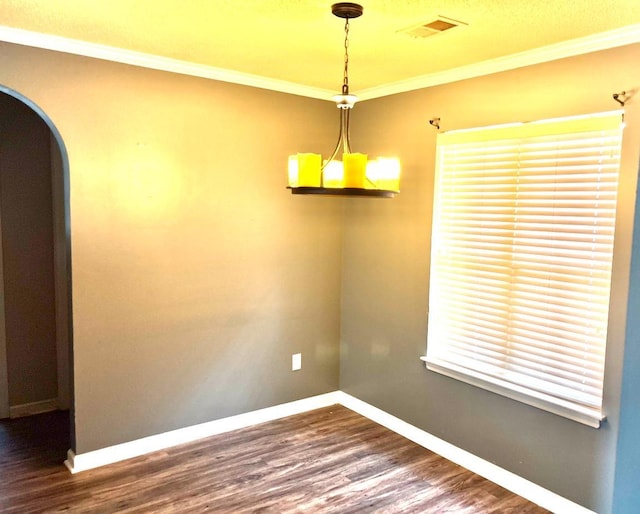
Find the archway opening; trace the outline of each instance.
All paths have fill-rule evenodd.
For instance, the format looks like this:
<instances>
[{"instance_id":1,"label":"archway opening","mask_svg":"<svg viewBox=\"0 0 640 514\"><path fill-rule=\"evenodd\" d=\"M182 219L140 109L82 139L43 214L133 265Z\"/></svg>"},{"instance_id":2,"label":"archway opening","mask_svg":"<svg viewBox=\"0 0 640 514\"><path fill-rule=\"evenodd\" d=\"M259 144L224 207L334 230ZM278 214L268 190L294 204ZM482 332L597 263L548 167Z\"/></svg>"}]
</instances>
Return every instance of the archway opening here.
<instances>
[{"instance_id":1,"label":"archway opening","mask_svg":"<svg viewBox=\"0 0 640 514\"><path fill-rule=\"evenodd\" d=\"M4 437L18 437L16 444L29 444L29 437L36 438L43 445L42 434L58 437L57 444L75 448L73 414L73 369L72 346L70 225L69 212L69 167L66 149L60 134L50 118L36 104L17 92L0 85L0 240L0 390L0 418L12 420L3 422ZM39 425L47 425L48 430L38 431Z\"/></svg>"}]
</instances>

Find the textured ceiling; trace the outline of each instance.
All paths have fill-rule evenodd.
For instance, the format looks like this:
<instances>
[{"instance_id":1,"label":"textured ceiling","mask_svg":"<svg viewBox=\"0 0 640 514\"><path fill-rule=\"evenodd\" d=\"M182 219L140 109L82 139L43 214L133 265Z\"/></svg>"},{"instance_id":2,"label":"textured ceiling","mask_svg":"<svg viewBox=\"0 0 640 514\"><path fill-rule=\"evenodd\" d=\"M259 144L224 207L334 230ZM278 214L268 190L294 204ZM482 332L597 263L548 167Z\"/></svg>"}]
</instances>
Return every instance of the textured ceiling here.
<instances>
[{"instance_id":1,"label":"textured ceiling","mask_svg":"<svg viewBox=\"0 0 640 514\"><path fill-rule=\"evenodd\" d=\"M305 0L0 0L0 25L90 42L227 69L329 90L338 90L342 79L343 22L330 13L331 1ZM640 23L640 0L362 0L365 15L351 22L350 45L350 83L354 92L492 59ZM425 39L414 39L398 31L435 20L439 15L468 24Z\"/></svg>"}]
</instances>

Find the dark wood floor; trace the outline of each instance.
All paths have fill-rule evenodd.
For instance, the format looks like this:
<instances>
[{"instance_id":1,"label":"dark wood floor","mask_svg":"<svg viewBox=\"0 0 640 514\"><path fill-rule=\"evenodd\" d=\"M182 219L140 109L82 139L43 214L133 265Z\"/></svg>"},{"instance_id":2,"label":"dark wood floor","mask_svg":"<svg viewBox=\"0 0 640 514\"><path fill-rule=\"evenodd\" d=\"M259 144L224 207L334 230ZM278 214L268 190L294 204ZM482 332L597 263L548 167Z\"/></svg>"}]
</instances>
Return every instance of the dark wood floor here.
<instances>
[{"instance_id":1,"label":"dark wood floor","mask_svg":"<svg viewBox=\"0 0 640 514\"><path fill-rule=\"evenodd\" d=\"M64 512L83 513L145 512L287 513L292 512L341 513L543 513L547 511L454 464L341 406L333 406L206 439L72 476L62 464L68 445L68 418L64 412L0 422L0 513Z\"/></svg>"}]
</instances>

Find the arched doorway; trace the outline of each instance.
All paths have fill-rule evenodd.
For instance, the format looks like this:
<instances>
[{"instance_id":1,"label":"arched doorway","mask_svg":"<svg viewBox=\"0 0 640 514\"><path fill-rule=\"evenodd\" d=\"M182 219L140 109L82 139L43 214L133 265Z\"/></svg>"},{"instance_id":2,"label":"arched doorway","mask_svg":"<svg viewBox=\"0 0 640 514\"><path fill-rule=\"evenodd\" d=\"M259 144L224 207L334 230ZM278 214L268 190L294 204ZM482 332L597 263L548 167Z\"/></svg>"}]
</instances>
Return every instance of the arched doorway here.
<instances>
[{"instance_id":1,"label":"arched doorway","mask_svg":"<svg viewBox=\"0 0 640 514\"><path fill-rule=\"evenodd\" d=\"M58 131L46 114L35 104L15 91L0 85L0 217L0 340L0 417L21 417L57 409L70 411L70 446L74 446L72 383L71 279L68 160L66 149Z\"/></svg>"}]
</instances>

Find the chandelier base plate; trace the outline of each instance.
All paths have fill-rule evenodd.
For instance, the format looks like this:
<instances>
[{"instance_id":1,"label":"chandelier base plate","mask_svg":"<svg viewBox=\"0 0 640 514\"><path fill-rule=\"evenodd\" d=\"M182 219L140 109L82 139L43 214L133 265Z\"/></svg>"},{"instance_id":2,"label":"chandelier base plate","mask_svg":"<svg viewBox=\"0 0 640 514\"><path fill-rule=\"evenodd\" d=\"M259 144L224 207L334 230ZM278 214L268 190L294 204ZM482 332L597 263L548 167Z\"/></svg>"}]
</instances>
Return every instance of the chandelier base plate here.
<instances>
[{"instance_id":1,"label":"chandelier base plate","mask_svg":"<svg viewBox=\"0 0 640 514\"><path fill-rule=\"evenodd\" d=\"M376 189L354 188L336 188L314 187L292 187L290 186L286 188L291 190L292 194L296 194L307 195L311 194L316 195L339 196L354 196L367 197L394 198L398 191Z\"/></svg>"},{"instance_id":2,"label":"chandelier base plate","mask_svg":"<svg viewBox=\"0 0 640 514\"><path fill-rule=\"evenodd\" d=\"M340 2L332 5L331 9L333 14L338 17L345 19L351 19L359 17L363 14L363 7L358 4L346 2Z\"/></svg>"}]
</instances>

